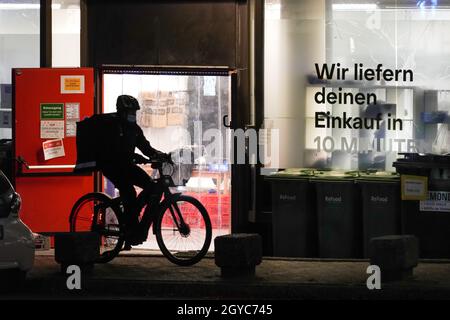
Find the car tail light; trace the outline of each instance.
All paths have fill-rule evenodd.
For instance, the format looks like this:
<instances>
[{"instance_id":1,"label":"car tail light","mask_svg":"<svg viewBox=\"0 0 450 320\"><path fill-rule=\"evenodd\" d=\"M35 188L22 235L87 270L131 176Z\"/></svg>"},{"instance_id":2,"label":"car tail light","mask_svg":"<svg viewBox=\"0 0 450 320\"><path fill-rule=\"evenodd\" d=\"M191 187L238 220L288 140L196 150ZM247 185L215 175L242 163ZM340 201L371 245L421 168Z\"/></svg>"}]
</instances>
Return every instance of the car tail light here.
<instances>
[{"instance_id":1,"label":"car tail light","mask_svg":"<svg viewBox=\"0 0 450 320\"><path fill-rule=\"evenodd\" d=\"M21 205L21 198L19 194L18 193L14 193L13 200L12 198L11 205L11 215L17 217L19 216L19 213Z\"/></svg>"}]
</instances>

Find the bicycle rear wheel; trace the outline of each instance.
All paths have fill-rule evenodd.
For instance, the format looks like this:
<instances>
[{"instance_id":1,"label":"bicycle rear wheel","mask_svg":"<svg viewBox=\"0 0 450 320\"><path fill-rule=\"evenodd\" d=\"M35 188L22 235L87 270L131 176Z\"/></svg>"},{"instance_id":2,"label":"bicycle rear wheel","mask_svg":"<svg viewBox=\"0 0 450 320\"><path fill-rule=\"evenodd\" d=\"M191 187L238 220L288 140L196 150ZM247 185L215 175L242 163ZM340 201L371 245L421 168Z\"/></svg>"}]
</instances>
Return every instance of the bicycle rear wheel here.
<instances>
[{"instance_id":1,"label":"bicycle rear wheel","mask_svg":"<svg viewBox=\"0 0 450 320\"><path fill-rule=\"evenodd\" d=\"M101 239L100 248L100 256L97 262L102 263L107 263L116 257L122 248L124 241L121 226L120 219L117 213L120 209L112 207L110 197L103 193L89 193L80 198L75 204L72 209L70 217L70 231L75 232L90 231L99 233Z\"/></svg>"},{"instance_id":2,"label":"bicycle rear wheel","mask_svg":"<svg viewBox=\"0 0 450 320\"><path fill-rule=\"evenodd\" d=\"M211 243L212 233L211 222L207 211L201 203L195 198L182 195L171 201L162 209L162 212L158 218L155 232L157 241L160 249L166 258L177 265L186 266L192 265L200 261L207 253Z\"/></svg>"}]
</instances>

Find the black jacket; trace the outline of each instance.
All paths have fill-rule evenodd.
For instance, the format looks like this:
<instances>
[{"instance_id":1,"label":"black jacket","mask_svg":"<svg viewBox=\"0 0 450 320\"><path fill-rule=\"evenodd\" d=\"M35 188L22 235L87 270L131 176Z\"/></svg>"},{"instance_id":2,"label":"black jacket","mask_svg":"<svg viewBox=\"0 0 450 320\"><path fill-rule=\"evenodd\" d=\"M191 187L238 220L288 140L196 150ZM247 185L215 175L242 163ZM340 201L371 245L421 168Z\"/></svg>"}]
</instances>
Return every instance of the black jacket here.
<instances>
[{"instance_id":1,"label":"black jacket","mask_svg":"<svg viewBox=\"0 0 450 320\"><path fill-rule=\"evenodd\" d=\"M142 130L137 123L131 123L122 119L115 113L113 113L105 124L105 146L102 147L103 151L97 157L98 166L100 167L112 165L120 165L132 163L135 152L135 148L138 148L142 153L148 157L152 157L156 154L157 150L153 148L145 137Z\"/></svg>"},{"instance_id":2,"label":"black jacket","mask_svg":"<svg viewBox=\"0 0 450 320\"><path fill-rule=\"evenodd\" d=\"M115 113L105 114L95 115L77 123L77 167L81 164L95 162L95 168L100 169L113 166L114 167L125 165L129 165L133 163L135 148L138 148L142 153L148 157L153 157L158 151L153 148L145 137L141 128L135 123L131 123L123 120ZM83 167L75 169L83 169Z\"/></svg>"}]
</instances>

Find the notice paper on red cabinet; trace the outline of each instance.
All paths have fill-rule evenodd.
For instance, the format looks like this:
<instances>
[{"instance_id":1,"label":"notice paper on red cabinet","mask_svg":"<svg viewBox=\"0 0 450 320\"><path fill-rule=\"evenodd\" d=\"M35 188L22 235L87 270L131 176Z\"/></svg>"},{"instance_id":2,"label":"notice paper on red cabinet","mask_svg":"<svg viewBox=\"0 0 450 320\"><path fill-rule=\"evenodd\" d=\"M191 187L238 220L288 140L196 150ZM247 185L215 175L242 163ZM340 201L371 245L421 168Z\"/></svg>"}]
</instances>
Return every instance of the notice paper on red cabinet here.
<instances>
[{"instance_id":1,"label":"notice paper on red cabinet","mask_svg":"<svg viewBox=\"0 0 450 320\"><path fill-rule=\"evenodd\" d=\"M46 160L48 160L60 157L64 157L65 155L63 140L61 139L53 139L55 140L50 140L43 142L43 146L44 158Z\"/></svg>"},{"instance_id":2,"label":"notice paper on red cabinet","mask_svg":"<svg viewBox=\"0 0 450 320\"><path fill-rule=\"evenodd\" d=\"M66 137L76 137L76 124L80 119L80 103L66 103L65 106L66 115L65 119L66 119L65 129Z\"/></svg>"}]
</instances>

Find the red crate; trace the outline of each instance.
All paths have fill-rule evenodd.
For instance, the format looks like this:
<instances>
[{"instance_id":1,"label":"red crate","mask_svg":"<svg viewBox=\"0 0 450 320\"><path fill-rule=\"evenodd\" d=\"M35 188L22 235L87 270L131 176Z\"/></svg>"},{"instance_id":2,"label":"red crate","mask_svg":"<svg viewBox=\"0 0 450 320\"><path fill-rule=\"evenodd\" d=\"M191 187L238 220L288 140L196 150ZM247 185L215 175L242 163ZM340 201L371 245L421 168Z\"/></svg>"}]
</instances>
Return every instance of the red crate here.
<instances>
[{"instance_id":1,"label":"red crate","mask_svg":"<svg viewBox=\"0 0 450 320\"><path fill-rule=\"evenodd\" d=\"M197 198L205 207L211 220L213 229L229 227L230 223L230 217L231 207L229 194L218 194L187 192L183 194ZM188 223L189 223L193 226L198 224L199 214L191 204L186 203L181 205L180 204L180 209ZM163 221L163 226L168 227L173 225L172 218L168 215L166 215ZM204 227L203 222L201 226Z\"/></svg>"}]
</instances>

